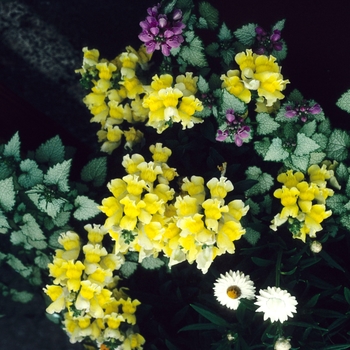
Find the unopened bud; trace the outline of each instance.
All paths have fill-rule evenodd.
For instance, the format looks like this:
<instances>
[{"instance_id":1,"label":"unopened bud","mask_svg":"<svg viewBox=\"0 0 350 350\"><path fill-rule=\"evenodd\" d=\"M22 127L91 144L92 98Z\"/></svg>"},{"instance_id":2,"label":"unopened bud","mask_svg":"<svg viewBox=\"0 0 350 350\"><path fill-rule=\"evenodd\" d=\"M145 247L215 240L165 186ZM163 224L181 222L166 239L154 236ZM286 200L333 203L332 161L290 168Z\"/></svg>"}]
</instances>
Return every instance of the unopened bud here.
<instances>
[{"instance_id":1,"label":"unopened bud","mask_svg":"<svg viewBox=\"0 0 350 350\"><path fill-rule=\"evenodd\" d=\"M318 241L313 241L310 246L310 250L314 253L319 253L322 249L322 244Z\"/></svg>"},{"instance_id":2,"label":"unopened bud","mask_svg":"<svg viewBox=\"0 0 350 350\"><path fill-rule=\"evenodd\" d=\"M274 346L274 350L287 350L291 349L291 345L289 340L284 338L279 338L276 342Z\"/></svg>"}]
</instances>

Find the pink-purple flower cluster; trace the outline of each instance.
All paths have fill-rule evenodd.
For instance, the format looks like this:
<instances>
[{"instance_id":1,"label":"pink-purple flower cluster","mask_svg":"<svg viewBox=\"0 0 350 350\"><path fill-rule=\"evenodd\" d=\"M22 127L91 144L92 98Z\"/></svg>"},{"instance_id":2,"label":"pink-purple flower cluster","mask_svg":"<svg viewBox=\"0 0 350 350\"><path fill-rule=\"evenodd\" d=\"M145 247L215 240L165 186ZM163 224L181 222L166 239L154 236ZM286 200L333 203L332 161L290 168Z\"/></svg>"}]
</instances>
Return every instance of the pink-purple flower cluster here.
<instances>
[{"instance_id":1,"label":"pink-purple flower cluster","mask_svg":"<svg viewBox=\"0 0 350 350\"><path fill-rule=\"evenodd\" d=\"M302 103L295 105L290 105L286 106L286 110L285 115L288 118L292 118L296 117L300 118L301 121L306 122L308 119L309 115L315 115L321 113L322 109L319 104L316 103L312 105L307 101L303 101Z\"/></svg>"},{"instance_id":2,"label":"pink-purple flower cluster","mask_svg":"<svg viewBox=\"0 0 350 350\"><path fill-rule=\"evenodd\" d=\"M229 136L238 147L242 146L244 140L250 136L250 127L246 125L243 118L239 116L235 116L233 108L226 111L226 128L223 130L218 129L216 139L218 141L225 141Z\"/></svg>"},{"instance_id":3,"label":"pink-purple flower cluster","mask_svg":"<svg viewBox=\"0 0 350 350\"><path fill-rule=\"evenodd\" d=\"M273 51L271 50L281 51L283 47L283 43L281 40L281 31L276 29L271 33L272 34L266 32L263 28L259 26L255 28L257 44L258 45L256 49L254 51L255 53L261 55L269 54Z\"/></svg>"},{"instance_id":4,"label":"pink-purple flower cluster","mask_svg":"<svg viewBox=\"0 0 350 350\"><path fill-rule=\"evenodd\" d=\"M166 14L159 14L160 3L156 6L148 8L147 11L148 15L145 20L140 22L140 24L142 31L138 36L141 41L145 43L147 53L152 53L156 50L161 50L164 56L170 56L170 49L179 47L184 40L182 34L185 25L182 21L182 11L179 9L174 9L170 20Z\"/></svg>"}]
</instances>

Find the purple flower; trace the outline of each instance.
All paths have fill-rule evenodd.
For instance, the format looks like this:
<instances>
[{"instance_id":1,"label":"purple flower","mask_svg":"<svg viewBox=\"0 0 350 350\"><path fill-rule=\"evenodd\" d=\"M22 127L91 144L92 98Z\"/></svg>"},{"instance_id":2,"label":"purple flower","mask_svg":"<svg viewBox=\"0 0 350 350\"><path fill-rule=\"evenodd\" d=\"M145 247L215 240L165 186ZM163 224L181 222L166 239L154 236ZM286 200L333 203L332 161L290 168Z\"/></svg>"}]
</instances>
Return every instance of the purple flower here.
<instances>
[{"instance_id":1,"label":"purple flower","mask_svg":"<svg viewBox=\"0 0 350 350\"><path fill-rule=\"evenodd\" d=\"M158 13L160 6L158 3L158 5L148 9L147 11L148 15L145 20L140 22L140 24L142 31L138 36L141 41L145 43L147 53L152 53L156 50L161 50L164 56L170 56L170 49L179 47L184 40L182 34L185 25L182 21L182 11L176 8L173 12L171 21L165 14L160 14Z\"/></svg>"},{"instance_id":2,"label":"purple flower","mask_svg":"<svg viewBox=\"0 0 350 350\"><path fill-rule=\"evenodd\" d=\"M306 122L308 119L309 115L314 115L318 114L322 112L322 109L320 105L316 103L312 105L311 106L309 101L304 100L301 103L293 105L289 105L285 107L285 117L288 118L292 118L296 117L300 118L301 121Z\"/></svg>"},{"instance_id":3,"label":"purple flower","mask_svg":"<svg viewBox=\"0 0 350 350\"><path fill-rule=\"evenodd\" d=\"M229 137L238 147L242 146L244 140L250 136L250 127L244 124L244 118L235 116L233 109L228 109L226 112L226 125L224 130L217 130L217 134L216 139L218 141L225 141Z\"/></svg>"},{"instance_id":4,"label":"purple flower","mask_svg":"<svg viewBox=\"0 0 350 350\"><path fill-rule=\"evenodd\" d=\"M258 26L255 29L256 34L257 46L254 50L254 52L261 55L264 54L268 54L272 52L272 50L281 51L283 47L283 43L281 40L281 31L277 29L276 29L270 34L266 32L263 28Z\"/></svg>"}]
</instances>

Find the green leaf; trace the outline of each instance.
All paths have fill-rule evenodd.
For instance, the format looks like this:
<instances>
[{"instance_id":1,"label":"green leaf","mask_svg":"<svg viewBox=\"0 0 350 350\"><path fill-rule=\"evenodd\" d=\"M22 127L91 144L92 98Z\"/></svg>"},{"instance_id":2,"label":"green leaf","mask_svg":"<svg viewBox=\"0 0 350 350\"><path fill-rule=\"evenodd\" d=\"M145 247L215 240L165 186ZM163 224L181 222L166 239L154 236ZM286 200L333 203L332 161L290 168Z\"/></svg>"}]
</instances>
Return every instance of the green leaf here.
<instances>
[{"instance_id":1,"label":"green leaf","mask_svg":"<svg viewBox=\"0 0 350 350\"><path fill-rule=\"evenodd\" d=\"M186 331L190 331L209 330L218 330L222 328L223 327L212 323L197 323L199 324L194 324L186 326L180 329L179 332Z\"/></svg>"},{"instance_id":2,"label":"green leaf","mask_svg":"<svg viewBox=\"0 0 350 350\"><path fill-rule=\"evenodd\" d=\"M30 188L43 181L43 174L42 170L38 168L38 166L36 162L30 159L25 159L27 160L23 160L20 164L20 169L22 170L23 174L22 174L18 177L18 181L21 186L25 188Z\"/></svg>"},{"instance_id":3,"label":"green leaf","mask_svg":"<svg viewBox=\"0 0 350 350\"><path fill-rule=\"evenodd\" d=\"M218 39L222 42L227 41L231 41L233 38L232 32L231 31L227 26L224 22L220 28L218 35Z\"/></svg>"},{"instance_id":4,"label":"green leaf","mask_svg":"<svg viewBox=\"0 0 350 350\"><path fill-rule=\"evenodd\" d=\"M103 185L106 179L107 169L107 159L106 157L102 157L100 158L96 158L91 160L88 164L84 166L81 172L81 179L86 182L93 182L93 185L97 187Z\"/></svg>"},{"instance_id":5,"label":"green leaf","mask_svg":"<svg viewBox=\"0 0 350 350\"><path fill-rule=\"evenodd\" d=\"M12 298L13 301L17 302L26 303L32 300L34 296L35 295L31 293L26 291L18 291L14 289L10 289L10 294Z\"/></svg>"},{"instance_id":6,"label":"green leaf","mask_svg":"<svg viewBox=\"0 0 350 350\"><path fill-rule=\"evenodd\" d=\"M1 192L0 199L0 205L3 209L5 212L10 211L12 210L15 204L15 201L16 193L14 189L14 186L12 177L2 180L0 180L0 194Z\"/></svg>"},{"instance_id":7,"label":"green leaf","mask_svg":"<svg viewBox=\"0 0 350 350\"><path fill-rule=\"evenodd\" d=\"M190 40L189 46L183 46L180 52L180 57L189 64L193 66L199 67L203 67L207 66L207 63L202 42L198 37L194 37L191 42Z\"/></svg>"},{"instance_id":8,"label":"green leaf","mask_svg":"<svg viewBox=\"0 0 350 350\"><path fill-rule=\"evenodd\" d=\"M257 114L256 118L258 125L257 130L257 134L262 135L267 135L272 133L278 129L280 125L280 124L274 121L274 120L269 114L265 113L261 113Z\"/></svg>"},{"instance_id":9,"label":"green leaf","mask_svg":"<svg viewBox=\"0 0 350 350\"><path fill-rule=\"evenodd\" d=\"M320 152L313 152L309 154L311 155L310 156L309 163L312 164L319 164L325 159L326 155L326 153Z\"/></svg>"},{"instance_id":10,"label":"green leaf","mask_svg":"<svg viewBox=\"0 0 350 350\"><path fill-rule=\"evenodd\" d=\"M198 90L202 93L208 93L210 90L209 83L200 75L198 79L197 86Z\"/></svg>"},{"instance_id":11,"label":"green leaf","mask_svg":"<svg viewBox=\"0 0 350 350\"><path fill-rule=\"evenodd\" d=\"M318 128L318 132L323 134L327 136L329 136L331 133L332 128L330 122L330 121L327 117L325 120L320 123L319 122Z\"/></svg>"},{"instance_id":12,"label":"green leaf","mask_svg":"<svg viewBox=\"0 0 350 350\"><path fill-rule=\"evenodd\" d=\"M264 158L269 149L271 145L270 139L266 137L265 137L260 141L255 141L254 143L254 147L256 151L260 156Z\"/></svg>"},{"instance_id":13,"label":"green leaf","mask_svg":"<svg viewBox=\"0 0 350 350\"><path fill-rule=\"evenodd\" d=\"M297 136L297 145L294 151L294 155L298 156L302 156L307 155L316 150L320 148L320 146L314 141L313 140L302 133L298 133Z\"/></svg>"},{"instance_id":14,"label":"green leaf","mask_svg":"<svg viewBox=\"0 0 350 350\"><path fill-rule=\"evenodd\" d=\"M218 57L220 56L219 45L218 43L214 42L210 44L205 48L205 52L210 56L214 57Z\"/></svg>"},{"instance_id":15,"label":"green leaf","mask_svg":"<svg viewBox=\"0 0 350 350\"><path fill-rule=\"evenodd\" d=\"M16 160L18 161L21 159L20 154L20 141L18 132L16 132L12 138L10 140L4 147L3 155L6 157L12 157Z\"/></svg>"},{"instance_id":16,"label":"green leaf","mask_svg":"<svg viewBox=\"0 0 350 350\"><path fill-rule=\"evenodd\" d=\"M229 327L230 325L221 317L201 307L191 304L190 305L191 307L200 314L214 324L219 325L217 326Z\"/></svg>"},{"instance_id":17,"label":"green leaf","mask_svg":"<svg viewBox=\"0 0 350 350\"><path fill-rule=\"evenodd\" d=\"M348 181L349 177L349 173L348 168L343 164L345 163L339 163L335 171L335 176L339 182L344 182Z\"/></svg>"},{"instance_id":18,"label":"green leaf","mask_svg":"<svg viewBox=\"0 0 350 350\"><path fill-rule=\"evenodd\" d=\"M275 30L277 30L282 31L284 29L285 21L287 20L283 19L279 21L272 27L272 31Z\"/></svg>"},{"instance_id":19,"label":"green leaf","mask_svg":"<svg viewBox=\"0 0 350 350\"><path fill-rule=\"evenodd\" d=\"M221 56L225 64L228 66L232 63L234 58L235 52L234 48L232 47L228 47L228 48L222 51L221 52Z\"/></svg>"},{"instance_id":20,"label":"green leaf","mask_svg":"<svg viewBox=\"0 0 350 350\"><path fill-rule=\"evenodd\" d=\"M37 251L37 255L34 260L35 263L39 268L44 270L47 269L48 264L51 263L51 259L45 254L39 251Z\"/></svg>"},{"instance_id":21,"label":"green leaf","mask_svg":"<svg viewBox=\"0 0 350 350\"><path fill-rule=\"evenodd\" d=\"M263 173L260 168L254 166L248 168L245 173L248 179L251 179L259 181L256 185L252 186L249 190L245 191L246 196L250 197L248 196L263 194L270 190L274 183L274 180L271 175L267 173Z\"/></svg>"},{"instance_id":22,"label":"green leaf","mask_svg":"<svg viewBox=\"0 0 350 350\"><path fill-rule=\"evenodd\" d=\"M350 289L346 287L344 287L344 296L348 304L350 305Z\"/></svg>"},{"instance_id":23,"label":"green leaf","mask_svg":"<svg viewBox=\"0 0 350 350\"><path fill-rule=\"evenodd\" d=\"M74 211L73 216L78 220L86 220L91 218L95 216L101 212L98 208L98 204L89 198L85 196L77 196L74 202L74 204L77 209Z\"/></svg>"},{"instance_id":24,"label":"green leaf","mask_svg":"<svg viewBox=\"0 0 350 350\"><path fill-rule=\"evenodd\" d=\"M50 168L48 170L44 177L44 183L47 185L57 185L58 189L62 192L68 192L69 190L68 177L70 170L71 164L71 160L66 160L61 163L57 164L56 164Z\"/></svg>"},{"instance_id":25,"label":"green leaf","mask_svg":"<svg viewBox=\"0 0 350 350\"><path fill-rule=\"evenodd\" d=\"M236 30L234 33L234 34L239 41L244 45L246 46L250 46L254 43L256 35L255 29L257 26L256 24L252 23L245 25L241 28Z\"/></svg>"},{"instance_id":26,"label":"green leaf","mask_svg":"<svg viewBox=\"0 0 350 350\"><path fill-rule=\"evenodd\" d=\"M257 257L251 257L252 262L258 266L263 267L269 266L273 264L275 264L273 263L275 262L270 260Z\"/></svg>"},{"instance_id":27,"label":"green leaf","mask_svg":"<svg viewBox=\"0 0 350 350\"><path fill-rule=\"evenodd\" d=\"M38 162L43 163L48 163L49 165L53 165L57 163L60 163L64 161L65 149L59 136L56 136L51 139L47 141L43 144L39 146L35 153L35 157Z\"/></svg>"},{"instance_id":28,"label":"green leaf","mask_svg":"<svg viewBox=\"0 0 350 350\"><path fill-rule=\"evenodd\" d=\"M158 269L165 264L161 259L153 257L154 256L148 256L150 257L146 257L142 260L141 265L144 268L149 270L153 270Z\"/></svg>"},{"instance_id":29,"label":"green leaf","mask_svg":"<svg viewBox=\"0 0 350 350\"><path fill-rule=\"evenodd\" d=\"M345 229L350 230L350 214L346 214L341 216L340 221L344 228L347 228Z\"/></svg>"},{"instance_id":30,"label":"green leaf","mask_svg":"<svg viewBox=\"0 0 350 350\"><path fill-rule=\"evenodd\" d=\"M293 102L297 103L297 104L302 102L304 98L300 91L296 89L295 89L289 94L288 99L288 100Z\"/></svg>"},{"instance_id":31,"label":"green leaf","mask_svg":"<svg viewBox=\"0 0 350 350\"><path fill-rule=\"evenodd\" d=\"M320 296L320 293L313 295L303 306L303 308L313 308L316 304Z\"/></svg>"},{"instance_id":32,"label":"green leaf","mask_svg":"<svg viewBox=\"0 0 350 350\"><path fill-rule=\"evenodd\" d=\"M199 12L201 16L205 19L208 25L209 29L214 29L218 26L219 20L219 11L210 4L211 3L206 2L203 2L199 3Z\"/></svg>"},{"instance_id":33,"label":"green leaf","mask_svg":"<svg viewBox=\"0 0 350 350\"><path fill-rule=\"evenodd\" d=\"M331 160L342 161L346 159L348 155L348 148L350 144L350 138L346 130L334 129L334 130L330 136L328 146L326 151L328 156Z\"/></svg>"},{"instance_id":34,"label":"green leaf","mask_svg":"<svg viewBox=\"0 0 350 350\"><path fill-rule=\"evenodd\" d=\"M126 261L121 267L119 271L120 271L123 277L128 278L136 271L138 264L137 262Z\"/></svg>"},{"instance_id":35,"label":"green leaf","mask_svg":"<svg viewBox=\"0 0 350 350\"><path fill-rule=\"evenodd\" d=\"M345 272L344 268L337 263L326 251L322 250L322 251L318 253L329 265L330 266L335 268L343 272Z\"/></svg>"},{"instance_id":36,"label":"green leaf","mask_svg":"<svg viewBox=\"0 0 350 350\"><path fill-rule=\"evenodd\" d=\"M328 137L326 135L318 133L314 133L311 138L320 146L321 150L325 150L328 144Z\"/></svg>"},{"instance_id":37,"label":"green leaf","mask_svg":"<svg viewBox=\"0 0 350 350\"><path fill-rule=\"evenodd\" d=\"M317 121L313 120L310 122L305 123L301 129L300 129L299 133L301 133L305 135L306 136L310 137L315 133L316 129L316 122Z\"/></svg>"},{"instance_id":38,"label":"green leaf","mask_svg":"<svg viewBox=\"0 0 350 350\"><path fill-rule=\"evenodd\" d=\"M163 10L164 14L168 14L173 11L175 6L177 2L177 0L173 0L166 4L166 5Z\"/></svg>"},{"instance_id":39,"label":"green leaf","mask_svg":"<svg viewBox=\"0 0 350 350\"><path fill-rule=\"evenodd\" d=\"M342 95L338 100L336 103L337 106L348 113L350 113L350 88L349 90L342 94Z\"/></svg>"},{"instance_id":40,"label":"green leaf","mask_svg":"<svg viewBox=\"0 0 350 350\"><path fill-rule=\"evenodd\" d=\"M267 161L277 161L275 162L281 161L287 158L289 155L288 151L285 150L283 146L282 141L279 137L273 139L271 144L268 150L265 155L264 160Z\"/></svg>"}]
</instances>

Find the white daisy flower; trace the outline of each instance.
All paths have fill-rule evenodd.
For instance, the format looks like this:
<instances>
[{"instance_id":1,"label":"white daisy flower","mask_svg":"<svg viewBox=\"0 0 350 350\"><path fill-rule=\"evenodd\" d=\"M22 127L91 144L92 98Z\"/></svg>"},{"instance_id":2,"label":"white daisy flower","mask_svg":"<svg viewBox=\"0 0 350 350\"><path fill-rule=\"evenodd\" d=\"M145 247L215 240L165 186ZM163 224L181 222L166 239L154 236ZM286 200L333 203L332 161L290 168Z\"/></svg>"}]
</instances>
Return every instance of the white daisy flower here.
<instances>
[{"instance_id":1,"label":"white daisy flower","mask_svg":"<svg viewBox=\"0 0 350 350\"><path fill-rule=\"evenodd\" d=\"M294 296L278 287L266 287L268 288L260 291L260 296L257 296L257 301L254 303L260 307L255 312L264 312L264 320L271 319L271 322L275 322L279 320L281 322L287 321L288 317L293 317L292 313L296 313L296 308L297 302Z\"/></svg>"},{"instance_id":2,"label":"white daisy flower","mask_svg":"<svg viewBox=\"0 0 350 350\"><path fill-rule=\"evenodd\" d=\"M249 299L255 299L255 287L249 276L244 275L241 271L232 272L231 270L224 275L221 274L214 284L214 294L219 302L221 304L231 309L236 310L240 303L240 299L244 298Z\"/></svg>"}]
</instances>

